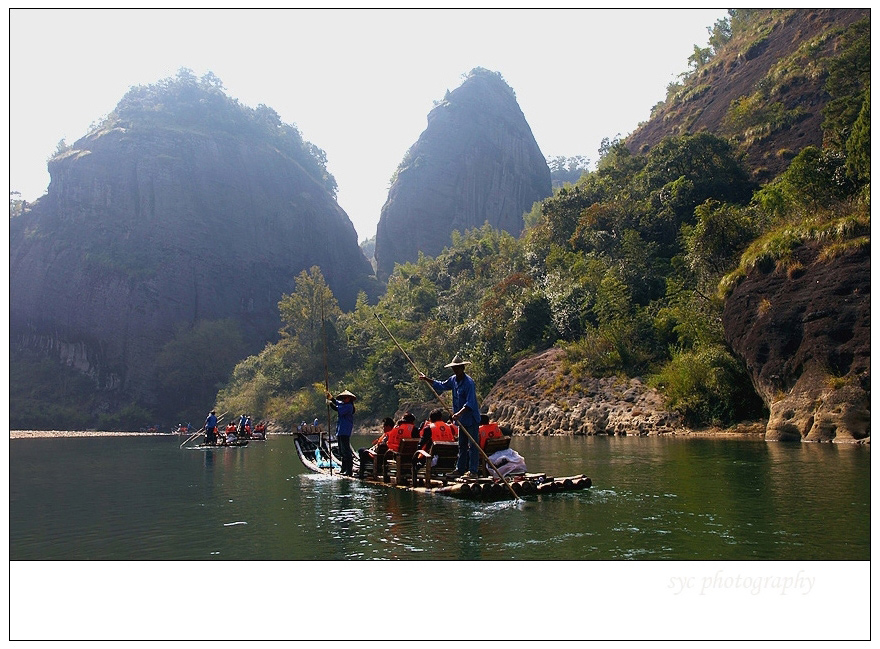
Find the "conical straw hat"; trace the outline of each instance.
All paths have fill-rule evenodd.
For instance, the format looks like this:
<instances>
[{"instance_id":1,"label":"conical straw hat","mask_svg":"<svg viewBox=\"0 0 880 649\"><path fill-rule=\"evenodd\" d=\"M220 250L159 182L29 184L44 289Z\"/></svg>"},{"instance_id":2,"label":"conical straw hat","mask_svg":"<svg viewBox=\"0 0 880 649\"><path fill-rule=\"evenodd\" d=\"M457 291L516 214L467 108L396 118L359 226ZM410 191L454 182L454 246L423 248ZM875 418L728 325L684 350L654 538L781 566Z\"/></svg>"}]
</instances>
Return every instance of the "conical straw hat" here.
<instances>
[{"instance_id":1,"label":"conical straw hat","mask_svg":"<svg viewBox=\"0 0 880 649\"><path fill-rule=\"evenodd\" d=\"M457 366L462 366L470 364L470 361L466 361L461 358L460 354L455 354L455 355L451 362L445 365L446 368L451 368Z\"/></svg>"}]
</instances>

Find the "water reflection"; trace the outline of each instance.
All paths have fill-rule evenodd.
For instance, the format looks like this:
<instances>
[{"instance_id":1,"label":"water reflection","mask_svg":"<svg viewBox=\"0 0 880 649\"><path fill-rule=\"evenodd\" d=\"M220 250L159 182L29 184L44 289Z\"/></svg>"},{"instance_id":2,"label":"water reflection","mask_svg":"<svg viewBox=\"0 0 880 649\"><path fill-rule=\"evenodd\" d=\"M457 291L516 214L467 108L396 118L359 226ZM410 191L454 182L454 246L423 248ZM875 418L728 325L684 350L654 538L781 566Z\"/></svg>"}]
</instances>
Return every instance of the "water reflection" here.
<instances>
[{"instance_id":1,"label":"water reflection","mask_svg":"<svg viewBox=\"0 0 880 649\"><path fill-rule=\"evenodd\" d=\"M306 473L298 461L290 437L234 449L181 450L173 438L13 440L10 446L10 555L12 559L229 559L319 560L370 559L530 560L687 559L870 559L870 448L809 444L767 444L763 442L642 438L518 438L513 445L533 469L559 476L585 473L593 477L593 489L529 497L523 502L482 503L421 494Z\"/></svg>"}]
</instances>

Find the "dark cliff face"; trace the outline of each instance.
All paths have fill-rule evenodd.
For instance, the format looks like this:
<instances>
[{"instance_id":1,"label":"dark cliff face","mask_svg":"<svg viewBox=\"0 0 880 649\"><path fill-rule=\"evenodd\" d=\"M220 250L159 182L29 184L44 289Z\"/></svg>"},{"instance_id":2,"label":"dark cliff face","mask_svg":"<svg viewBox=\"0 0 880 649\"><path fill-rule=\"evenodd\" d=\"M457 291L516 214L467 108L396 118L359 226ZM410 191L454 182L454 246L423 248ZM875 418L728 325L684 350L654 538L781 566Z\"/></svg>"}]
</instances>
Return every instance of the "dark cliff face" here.
<instances>
[{"instance_id":1,"label":"dark cliff face","mask_svg":"<svg viewBox=\"0 0 880 649\"><path fill-rule=\"evenodd\" d=\"M401 164L382 211L376 234L376 257L379 277L386 280L396 263L416 260L420 251L434 257L451 243L450 233L483 226L487 222L516 236L523 230L523 214L552 193L549 169L511 89L497 73L473 71L465 82L429 113L427 127Z\"/></svg>"},{"instance_id":2,"label":"dark cliff face","mask_svg":"<svg viewBox=\"0 0 880 649\"><path fill-rule=\"evenodd\" d=\"M870 436L870 251L862 248L823 262L815 247L805 246L798 253L796 274L781 269L754 270L735 288L725 304L723 319L725 334L731 347L744 359L755 386L770 410L766 438L770 440L788 440L852 442Z\"/></svg>"},{"instance_id":3,"label":"dark cliff face","mask_svg":"<svg viewBox=\"0 0 880 649\"><path fill-rule=\"evenodd\" d=\"M293 292L295 275L317 264L343 308L353 308L358 289L370 289L371 266L358 247L356 230L329 192L293 159L270 142L205 127L118 122L85 137L50 162L51 183L47 194L11 222L11 331L13 344L49 352L61 362L89 373L101 389L114 390L147 403L153 394L155 355L180 326L191 326L200 321L231 318L238 322L250 351L277 337L280 323L277 304L283 294Z\"/></svg>"}]
</instances>

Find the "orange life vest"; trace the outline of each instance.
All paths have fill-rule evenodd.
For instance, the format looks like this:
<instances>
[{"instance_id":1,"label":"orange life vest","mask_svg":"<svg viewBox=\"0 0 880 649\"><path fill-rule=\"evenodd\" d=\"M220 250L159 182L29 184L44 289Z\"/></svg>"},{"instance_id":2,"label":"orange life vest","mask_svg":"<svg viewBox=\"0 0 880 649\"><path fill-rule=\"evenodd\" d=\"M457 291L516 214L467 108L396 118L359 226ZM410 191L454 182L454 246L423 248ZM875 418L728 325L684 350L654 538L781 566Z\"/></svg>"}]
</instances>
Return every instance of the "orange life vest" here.
<instances>
[{"instance_id":1,"label":"orange life vest","mask_svg":"<svg viewBox=\"0 0 880 649\"><path fill-rule=\"evenodd\" d=\"M390 450L397 451L399 450L400 440L406 438L413 438L413 433L414 425L410 423L403 423L396 426L388 432L388 436L387 445Z\"/></svg>"},{"instance_id":2,"label":"orange life vest","mask_svg":"<svg viewBox=\"0 0 880 649\"><path fill-rule=\"evenodd\" d=\"M437 421L430 424L432 432L432 440L435 442L454 442L456 439L455 434L452 427L445 422Z\"/></svg>"},{"instance_id":3,"label":"orange life vest","mask_svg":"<svg viewBox=\"0 0 880 649\"><path fill-rule=\"evenodd\" d=\"M479 427L479 443L481 448L485 448L487 440L495 438L499 438L504 436L497 423L491 421L490 423Z\"/></svg>"}]
</instances>

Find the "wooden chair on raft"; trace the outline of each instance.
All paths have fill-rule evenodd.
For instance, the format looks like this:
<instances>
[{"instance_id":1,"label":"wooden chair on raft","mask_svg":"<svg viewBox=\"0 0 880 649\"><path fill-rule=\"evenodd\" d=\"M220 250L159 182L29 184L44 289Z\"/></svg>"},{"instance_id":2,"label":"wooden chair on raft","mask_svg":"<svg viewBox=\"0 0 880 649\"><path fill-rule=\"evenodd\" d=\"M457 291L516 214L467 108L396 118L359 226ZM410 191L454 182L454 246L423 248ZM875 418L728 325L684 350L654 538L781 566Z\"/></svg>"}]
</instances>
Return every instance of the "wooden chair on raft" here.
<instances>
[{"instance_id":1,"label":"wooden chair on raft","mask_svg":"<svg viewBox=\"0 0 880 649\"><path fill-rule=\"evenodd\" d=\"M511 440L512 438L508 436L497 438L493 438L486 441L486 444L484 449L486 456L490 457L496 452L509 449ZM481 455L480 462L480 473L481 477L486 477L490 476L488 463Z\"/></svg>"},{"instance_id":2,"label":"wooden chair on raft","mask_svg":"<svg viewBox=\"0 0 880 649\"><path fill-rule=\"evenodd\" d=\"M439 479L446 483L446 474L456 469L458 453L458 442L434 442L429 453L420 449L417 453L418 458L425 461L425 465L417 467L414 463L412 469L412 480L414 486L418 484L418 474L423 472L425 486L430 487L432 479ZM438 459L434 465L434 458Z\"/></svg>"},{"instance_id":3,"label":"wooden chair on raft","mask_svg":"<svg viewBox=\"0 0 880 649\"><path fill-rule=\"evenodd\" d=\"M383 444L376 449L369 449L363 454L359 455L359 477L368 477L374 480L379 480L383 473L383 465L385 453L387 450L387 446Z\"/></svg>"},{"instance_id":4,"label":"wooden chair on raft","mask_svg":"<svg viewBox=\"0 0 880 649\"><path fill-rule=\"evenodd\" d=\"M388 450L385 454L383 462L383 474L385 482L389 481L391 472L393 469L395 480L395 484L400 485L405 484L407 476L411 476L413 465L413 457L418 449L419 439L413 438L403 438L400 442L398 451Z\"/></svg>"}]
</instances>

